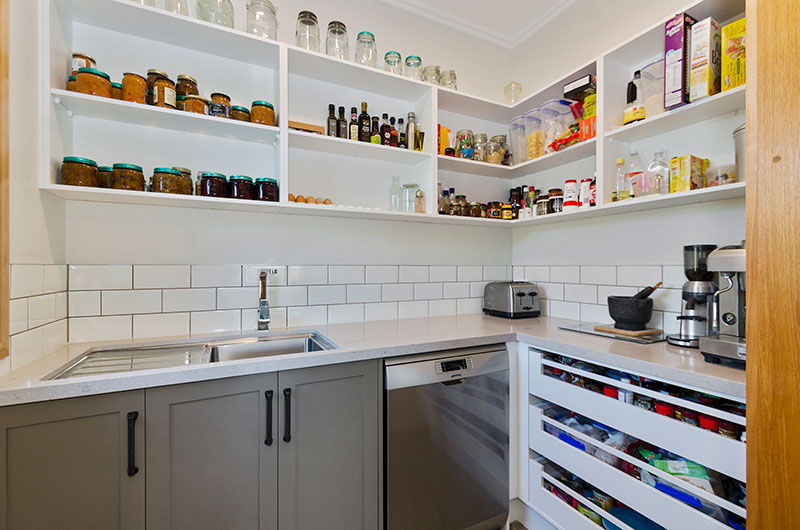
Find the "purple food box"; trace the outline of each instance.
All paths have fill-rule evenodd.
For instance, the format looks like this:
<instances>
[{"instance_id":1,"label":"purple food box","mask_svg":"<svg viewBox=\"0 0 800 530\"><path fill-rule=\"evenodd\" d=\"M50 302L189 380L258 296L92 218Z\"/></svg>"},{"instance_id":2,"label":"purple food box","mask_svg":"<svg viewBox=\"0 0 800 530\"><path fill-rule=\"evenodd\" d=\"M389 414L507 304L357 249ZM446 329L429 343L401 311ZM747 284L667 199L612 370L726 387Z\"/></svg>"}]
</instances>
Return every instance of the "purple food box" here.
<instances>
[{"instance_id":1,"label":"purple food box","mask_svg":"<svg viewBox=\"0 0 800 530\"><path fill-rule=\"evenodd\" d=\"M689 51L691 26L697 21L685 12L677 15L665 23L665 45L664 108L671 109L689 103L689 76L690 72L688 55Z\"/></svg>"}]
</instances>

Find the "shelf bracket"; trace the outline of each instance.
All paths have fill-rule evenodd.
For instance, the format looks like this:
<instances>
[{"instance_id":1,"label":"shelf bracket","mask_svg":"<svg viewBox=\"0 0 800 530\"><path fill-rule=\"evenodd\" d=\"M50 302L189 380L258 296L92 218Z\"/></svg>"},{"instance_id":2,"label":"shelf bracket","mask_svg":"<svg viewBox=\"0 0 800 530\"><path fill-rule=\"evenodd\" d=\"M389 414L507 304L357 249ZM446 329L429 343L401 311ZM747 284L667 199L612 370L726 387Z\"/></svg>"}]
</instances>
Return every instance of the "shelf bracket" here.
<instances>
[{"instance_id":1,"label":"shelf bracket","mask_svg":"<svg viewBox=\"0 0 800 530\"><path fill-rule=\"evenodd\" d=\"M70 110L63 102L60 97L56 96L54 98L54 102L56 105L60 105L65 111L68 116L71 117L75 114Z\"/></svg>"}]
</instances>

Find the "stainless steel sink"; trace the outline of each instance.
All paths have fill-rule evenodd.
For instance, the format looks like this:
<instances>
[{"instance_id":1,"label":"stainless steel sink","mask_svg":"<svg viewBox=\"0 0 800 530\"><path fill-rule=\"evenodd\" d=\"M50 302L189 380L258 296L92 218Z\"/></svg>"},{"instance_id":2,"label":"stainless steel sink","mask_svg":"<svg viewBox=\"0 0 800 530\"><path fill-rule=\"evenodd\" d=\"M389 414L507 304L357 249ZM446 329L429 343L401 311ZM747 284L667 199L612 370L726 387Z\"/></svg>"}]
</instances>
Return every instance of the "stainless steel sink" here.
<instances>
[{"instance_id":1,"label":"stainless steel sink","mask_svg":"<svg viewBox=\"0 0 800 530\"><path fill-rule=\"evenodd\" d=\"M211 341L194 341L158 344L135 347L121 347L92 349L62 366L44 378L46 380L59 379L152 369L214 363L218 362L330 350L338 347L324 336L313 330L301 332L275 332L264 334L218 339Z\"/></svg>"}]
</instances>

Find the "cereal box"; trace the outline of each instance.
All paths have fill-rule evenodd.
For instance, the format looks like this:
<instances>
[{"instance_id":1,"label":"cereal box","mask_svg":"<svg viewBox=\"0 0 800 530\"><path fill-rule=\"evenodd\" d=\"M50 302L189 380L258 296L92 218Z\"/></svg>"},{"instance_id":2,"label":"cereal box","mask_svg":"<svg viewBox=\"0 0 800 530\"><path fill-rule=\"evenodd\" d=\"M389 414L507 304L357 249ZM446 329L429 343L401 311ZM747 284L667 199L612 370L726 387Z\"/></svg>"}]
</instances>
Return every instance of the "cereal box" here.
<instances>
[{"instance_id":1,"label":"cereal box","mask_svg":"<svg viewBox=\"0 0 800 530\"><path fill-rule=\"evenodd\" d=\"M674 193L699 189L705 187L705 171L709 165L709 160L700 158L692 155L684 155L686 156L673 157L670 162L670 193Z\"/></svg>"},{"instance_id":2,"label":"cereal box","mask_svg":"<svg viewBox=\"0 0 800 530\"><path fill-rule=\"evenodd\" d=\"M690 102L719 93L721 89L720 69L721 63L721 38L719 26L715 20L709 17L694 24L691 31L691 46Z\"/></svg>"},{"instance_id":3,"label":"cereal box","mask_svg":"<svg viewBox=\"0 0 800 530\"><path fill-rule=\"evenodd\" d=\"M746 46L745 31L746 27L745 18L742 18L732 23L727 25L722 28L722 36L721 49L722 55L721 64L722 92L745 84L746 80Z\"/></svg>"},{"instance_id":4,"label":"cereal box","mask_svg":"<svg viewBox=\"0 0 800 530\"><path fill-rule=\"evenodd\" d=\"M697 20L685 13L680 13L665 23L665 37L664 108L669 109L674 108L689 102L689 44L691 27Z\"/></svg>"}]
</instances>

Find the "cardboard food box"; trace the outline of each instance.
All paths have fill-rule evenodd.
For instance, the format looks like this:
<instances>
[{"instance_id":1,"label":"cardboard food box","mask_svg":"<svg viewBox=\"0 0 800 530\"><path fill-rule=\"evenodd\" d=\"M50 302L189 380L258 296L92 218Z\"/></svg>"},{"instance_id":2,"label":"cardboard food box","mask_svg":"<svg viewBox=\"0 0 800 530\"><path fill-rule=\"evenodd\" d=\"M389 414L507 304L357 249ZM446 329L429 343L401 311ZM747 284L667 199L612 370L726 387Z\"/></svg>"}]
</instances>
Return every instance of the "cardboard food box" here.
<instances>
[{"instance_id":1,"label":"cardboard food box","mask_svg":"<svg viewBox=\"0 0 800 530\"><path fill-rule=\"evenodd\" d=\"M674 193L699 189L705 187L705 171L709 165L709 160L691 155L684 155L686 156L673 157L670 162L670 193Z\"/></svg>"},{"instance_id":2,"label":"cardboard food box","mask_svg":"<svg viewBox=\"0 0 800 530\"><path fill-rule=\"evenodd\" d=\"M746 22L744 17L727 25L722 28L721 53L722 53L721 66L721 77L722 83L721 88L722 92L746 84Z\"/></svg>"},{"instance_id":3,"label":"cardboard food box","mask_svg":"<svg viewBox=\"0 0 800 530\"><path fill-rule=\"evenodd\" d=\"M721 81L720 77L721 63L721 40L720 27L714 19L709 17L694 24L691 31L691 48L690 101L694 102L702 98L716 94L721 91Z\"/></svg>"},{"instance_id":4,"label":"cardboard food box","mask_svg":"<svg viewBox=\"0 0 800 530\"><path fill-rule=\"evenodd\" d=\"M697 20L685 13L680 13L665 23L665 45L664 108L669 109L679 107L689 102L689 44L691 27Z\"/></svg>"},{"instance_id":5,"label":"cardboard food box","mask_svg":"<svg viewBox=\"0 0 800 530\"><path fill-rule=\"evenodd\" d=\"M583 141L596 137L597 127L597 118L596 114L589 118L582 119L579 123L580 128L579 135L580 140Z\"/></svg>"}]
</instances>

